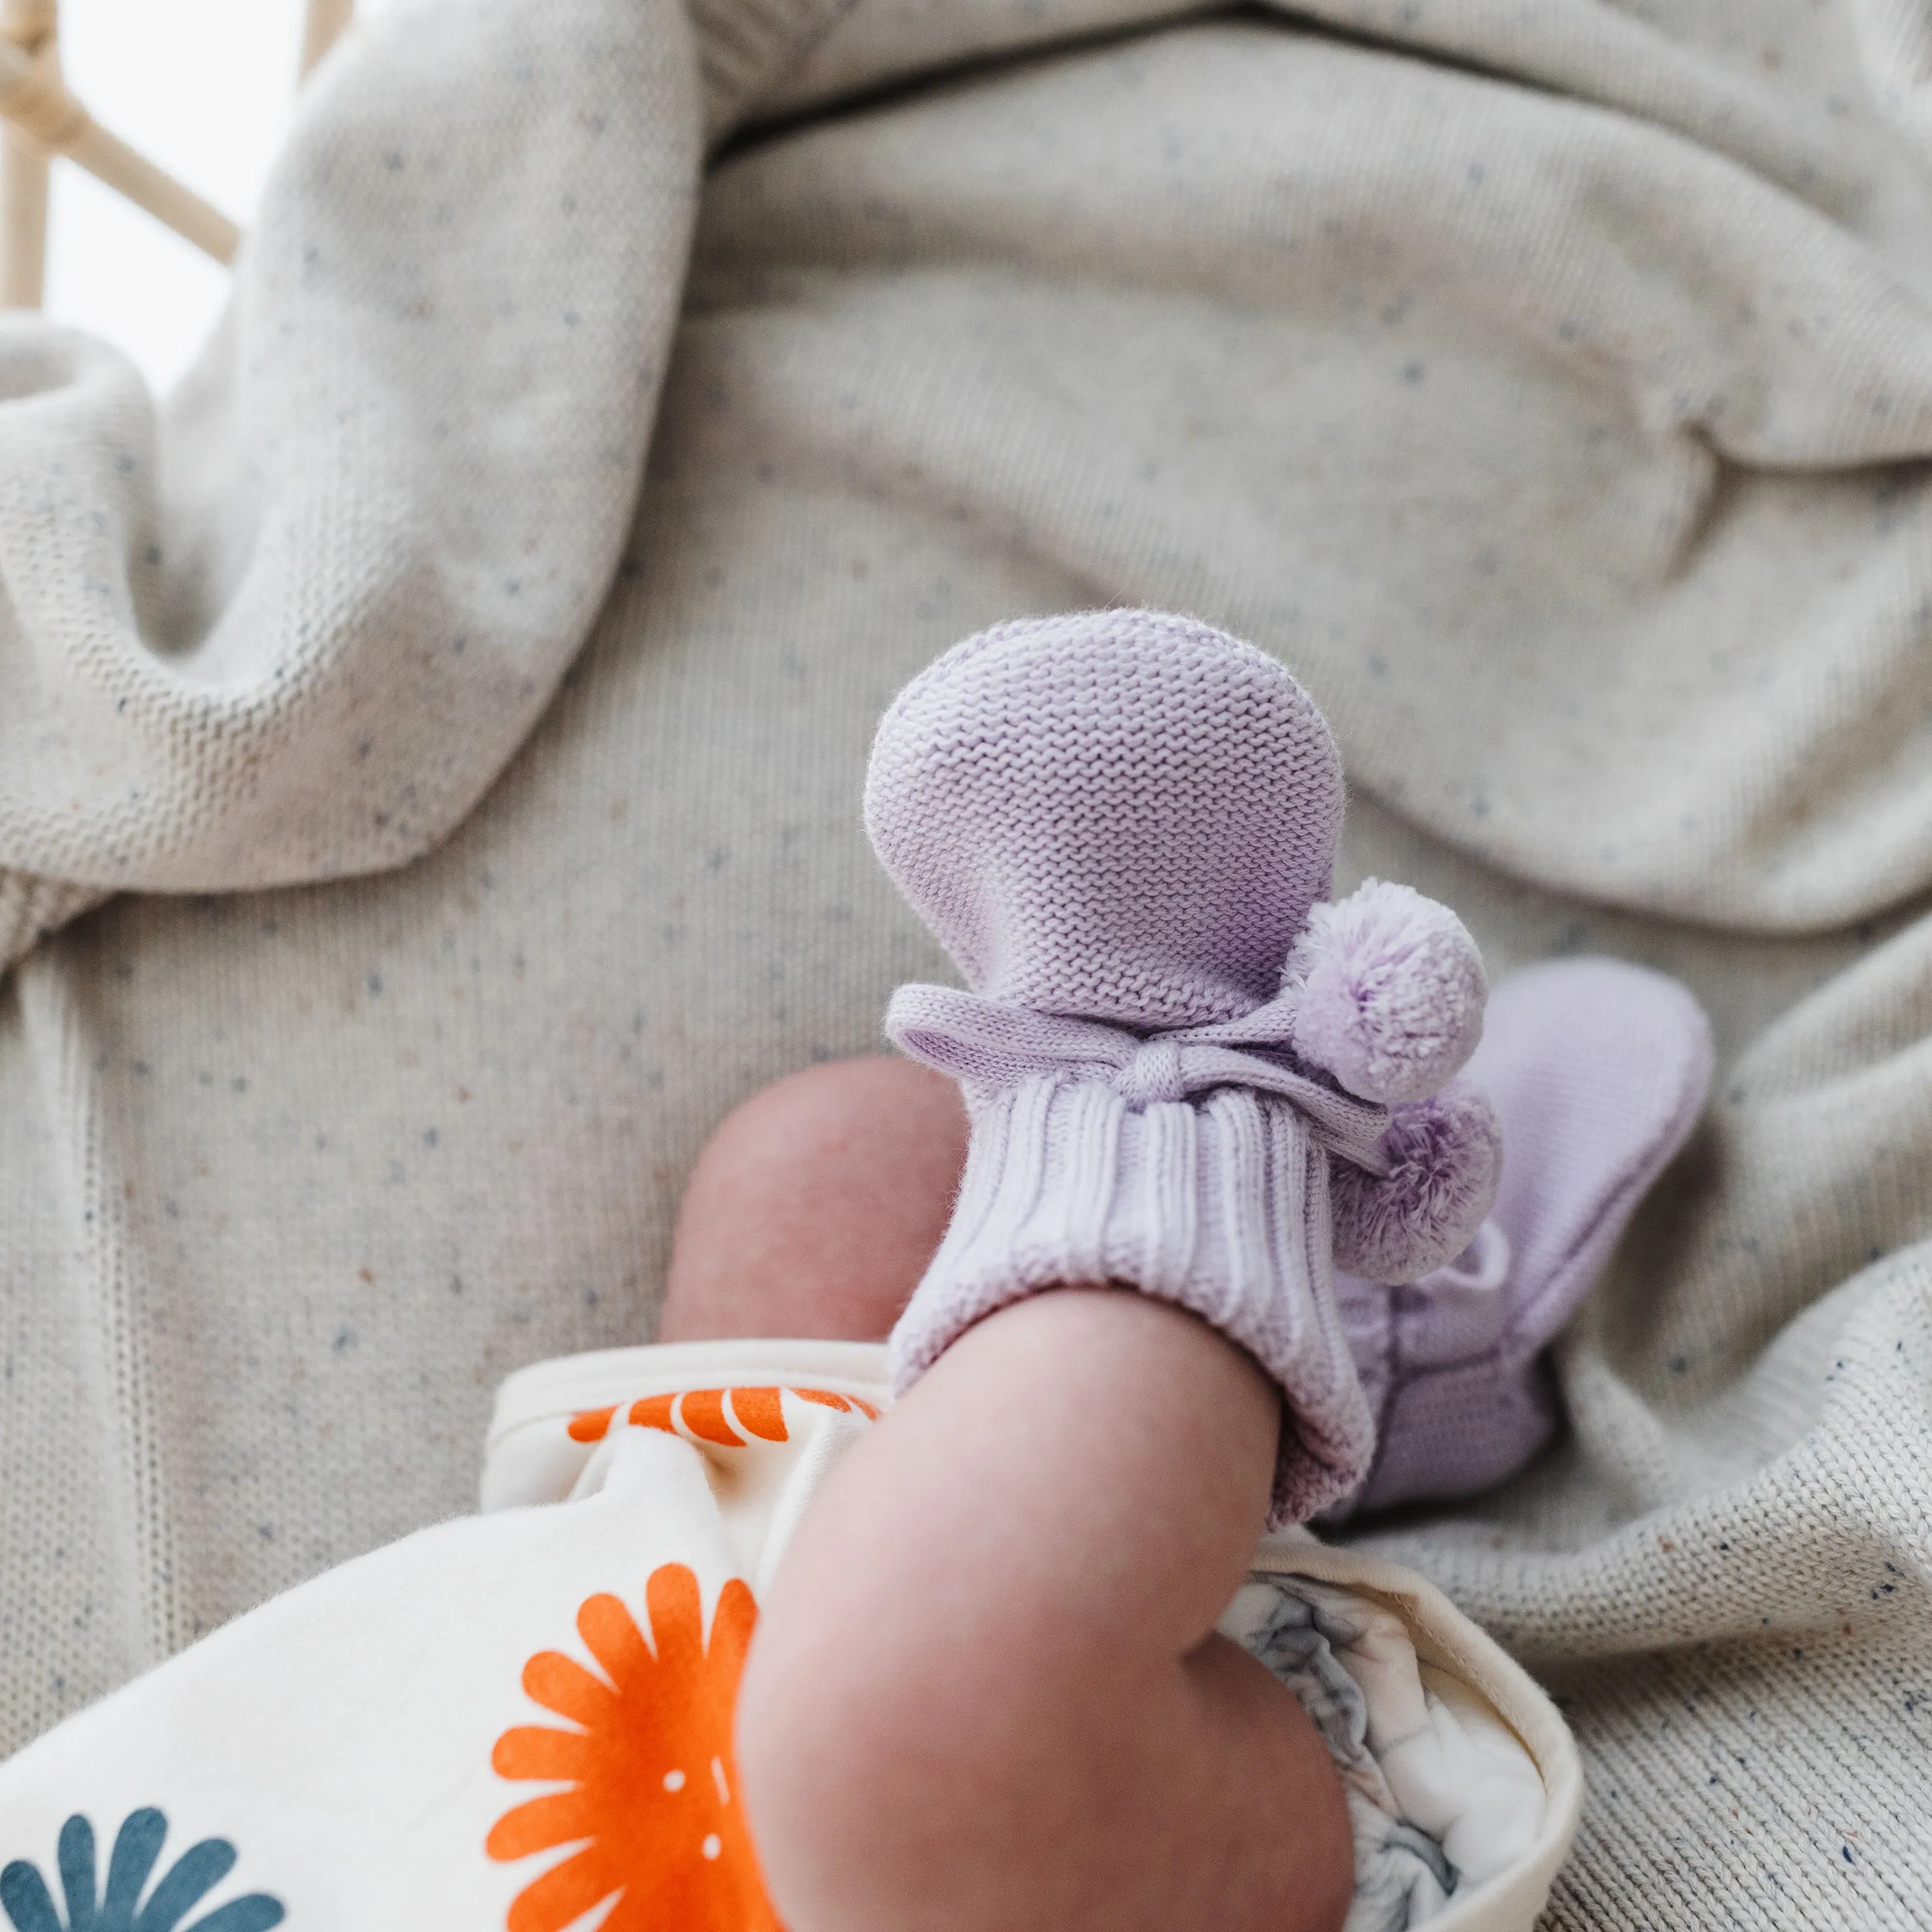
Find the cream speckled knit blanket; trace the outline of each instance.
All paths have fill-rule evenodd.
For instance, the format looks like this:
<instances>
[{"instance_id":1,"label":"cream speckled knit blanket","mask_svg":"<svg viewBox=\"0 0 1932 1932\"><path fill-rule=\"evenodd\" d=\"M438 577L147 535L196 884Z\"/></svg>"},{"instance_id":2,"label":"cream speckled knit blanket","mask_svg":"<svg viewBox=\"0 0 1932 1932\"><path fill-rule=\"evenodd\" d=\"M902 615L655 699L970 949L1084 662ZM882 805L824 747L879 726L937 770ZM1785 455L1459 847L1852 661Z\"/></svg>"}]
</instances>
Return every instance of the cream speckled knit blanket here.
<instances>
[{"instance_id":1,"label":"cream speckled knit blanket","mask_svg":"<svg viewBox=\"0 0 1932 1932\"><path fill-rule=\"evenodd\" d=\"M324 69L244 252L233 316L186 392L156 415L118 356L34 320L0 328L0 944L21 962L0 988L0 1748L278 1588L465 1504L492 1385L520 1364L648 1335L681 1178L709 1126L750 1088L814 1056L871 1048L890 988L944 968L865 850L856 798L870 729L893 690L945 644L1000 616L1116 601L1191 610L1283 656L1336 724L1356 788L1344 874L1400 877L1458 907L1500 974L1548 952L1607 950L1679 974L1712 1012L1724 1060L1712 1112L1562 1351L1575 1439L1479 1508L1357 1533L1438 1580L1557 1690L1586 1750L1590 1802L1550 1921L1559 1928L1922 1925L1932 1886L1932 27L1886 0L1307 2L1294 16L1124 0L403 0Z\"/></svg>"}]
</instances>

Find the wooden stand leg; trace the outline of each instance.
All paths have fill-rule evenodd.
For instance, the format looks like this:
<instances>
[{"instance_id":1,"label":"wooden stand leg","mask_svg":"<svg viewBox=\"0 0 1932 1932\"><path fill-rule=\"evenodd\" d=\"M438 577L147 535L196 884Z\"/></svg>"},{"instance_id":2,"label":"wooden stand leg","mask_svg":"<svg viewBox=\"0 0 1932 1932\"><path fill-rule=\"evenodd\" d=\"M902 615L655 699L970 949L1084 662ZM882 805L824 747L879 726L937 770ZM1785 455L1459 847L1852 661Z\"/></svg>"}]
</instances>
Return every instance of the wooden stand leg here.
<instances>
[{"instance_id":1,"label":"wooden stand leg","mask_svg":"<svg viewBox=\"0 0 1932 1932\"><path fill-rule=\"evenodd\" d=\"M9 131L0 148L0 308L38 308L44 298L49 183L48 163L38 150Z\"/></svg>"},{"instance_id":2,"label":"wooden stand leg","mask_svg":"<svg viewBox=\"0 0 1932 1932\"><path fill-rule=\"evenodd\" d=\"M0 308L38 308L44 296L48 209L48 162L54 154L64 154L220 262L232 262L240 232L228 218L95 122L64 86L58 62L56 0L0 0ZM353 16L353 0L308 0L304 71L320 58Z\"/></svg>"},{"instance_id":3,"label":"wooden stand leg","mask_svg":"<svg viewBox=\"0 0 1932 1932\"><path fill-rule=\"evenodd\" d=\"M349 26L353 16L355 0L308 0L300 72L305 77Z\"/></svg>"},{"instance_id":4,"label":"wooden stand leg","mask_svg":"<svg viewBox=\"0 0 1932 1932\"><path fill-rule=\"evenodd\" d=\"M38 308L44 299L50 183L48 154L40 145L20 130L9 127L0 142L0 308ZM28 56L40 71L58 74L57 16L53 0L0 0L0 35Z\"/></svg>"},{"instance_id":5,"label":"wooden stand leg","mask_svg":"<svg viewBox=\"0 0 1932 1932\"><path fill-rule=\"evenodd\" d=\"M9 133L41 150L65 155L191 242L223 262L232 261L239 239L238 229L226 217L97 123L64 88L56 64L49 68L45 55L28 55L0 34L0 115L13 124ZM24 242L20 252L22 274L32 267Z\"/></svg>"}]
</instances>

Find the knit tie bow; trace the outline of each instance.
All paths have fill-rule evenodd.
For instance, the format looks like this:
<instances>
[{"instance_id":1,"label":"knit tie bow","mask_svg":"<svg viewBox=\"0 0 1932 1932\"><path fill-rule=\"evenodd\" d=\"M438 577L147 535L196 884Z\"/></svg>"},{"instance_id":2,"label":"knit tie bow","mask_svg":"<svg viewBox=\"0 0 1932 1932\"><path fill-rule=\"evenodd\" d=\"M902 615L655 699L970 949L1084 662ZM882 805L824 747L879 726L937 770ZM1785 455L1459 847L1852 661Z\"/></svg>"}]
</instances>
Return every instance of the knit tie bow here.
<instances>
[{"instance_id":1,"label":"knit tie bow","mask_svg":"<svg viewBox=\"0 0 1932 1932\"><path fill-rule=\"evenodd\" d=\"M899 987L887 1008L886 1034L908 1056L957 1079L997 1089L1041 1076L1103 1077L1132 1108L1181 1100L1210 1088L1238 1085L1290 1101L1322 1148L1377 1177L1390 1172L1379 1144L1389 1120L1389 1109L1318 1084L1272 1054L1287 1048L1295 1006L1292 994L1283 994L1232 1020L1144 1035L1107 1023L1044 1013L958 989L916 982Z\"/></svg>"}]
</instances>

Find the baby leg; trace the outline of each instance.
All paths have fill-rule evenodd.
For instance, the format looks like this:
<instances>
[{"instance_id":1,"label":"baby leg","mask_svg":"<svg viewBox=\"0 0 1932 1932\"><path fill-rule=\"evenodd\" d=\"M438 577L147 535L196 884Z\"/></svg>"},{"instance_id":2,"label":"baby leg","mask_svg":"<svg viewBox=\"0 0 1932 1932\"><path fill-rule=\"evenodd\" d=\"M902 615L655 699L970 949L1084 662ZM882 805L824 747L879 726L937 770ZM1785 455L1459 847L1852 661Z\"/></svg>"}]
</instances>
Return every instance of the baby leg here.
<instances>
[{"instance_id":1,"label":"baby leg","mask_svg":"<svg viewBox=\"0 0 1932 1932\"><path fill-rule=\"evenodd\" d=\"M967 1332L831 1475L797 1533L765 1611L740 1701L739 1747L748 1804L774 1902L792 1932L1312 1932L1340 1925L1352 1894L1352 1834L1339 1779L1315 1729L1291 1694L1213 1627L1243 1578L1268 1504L1280 1423L1280 1395L1246 1356L1187 1312L1128 1292L1066 1288L1013 1305Z\"/></svg>"},{"instance_id":2,"label":"baby leg","mask_svg":"<svg viewBox=\"0 0 1932 1932\"><path fill-rule=\"evenodd\" d=\"M965 1928L1310 1929L1340 1923L1352 1884L1349 1832L1338 1781L1312 1726L1288 1692L1212 1627L1240 1582L1265 1508L1279 1424L1279 1398L1241 1353L1180 1310L1120 1292L1069 1289L1012 1307L971 1330L844 1461L802 1527L763 1622L740 1709L760 1850L791 1932ZM965 1154L965 1117L953 1083L908 1062L877 1058L819 1066L763 1090L723 1124L698 1162L681 1210L661 1336L667 1341L760 1334L878 1340L887 1332L943 1235Z\"/></svg>"},{"instance_id":3,"label":"baby leg","mask_svg":"<svg viewBox=\"0 0 1932 1932\"><path fill-rule=\"evenodd\" d=\"M820 1064L764 1088L728 1116L702 1151L682 1202L658 1339L665 1342L748 1336L883 1341L943 1237L965 1157L968 1126L956 1084L926 1068L880 1055Z\"/></svg>"}]
</instances>

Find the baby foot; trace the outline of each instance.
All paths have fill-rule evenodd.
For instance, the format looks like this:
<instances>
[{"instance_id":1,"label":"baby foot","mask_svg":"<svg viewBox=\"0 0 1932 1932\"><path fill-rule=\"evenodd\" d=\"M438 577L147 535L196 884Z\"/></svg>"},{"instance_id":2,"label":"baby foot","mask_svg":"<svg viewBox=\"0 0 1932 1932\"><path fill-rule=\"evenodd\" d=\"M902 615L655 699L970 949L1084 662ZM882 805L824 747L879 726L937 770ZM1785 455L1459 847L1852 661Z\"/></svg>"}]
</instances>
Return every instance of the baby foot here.
<instances>
[{"instance_id":1,"label":"baby foot","mask_svg":"<svg viewBox=\"0 0 1932 1932\"><path fill-rule=\"evenodd\" d=\"M1330 1288L1332 1258L1354 1259L1389 1280L1414 1280L1466 1247L1494 1196L1495 1117L1475 1087L1454 1081L1478 1034L1485 985L1474 944L1454 915L1404 889L1371 883L1340 905L1327 903L1344 795L1340 759L1325 721L1288 671L1259 651L1200 623L1150 612L1102 611L1004 625L956 646L905 688L881 722L867 777L866 822L884 868L958 965L968 988L902 987L888 1012L887 1034L910 1056L959 1078L971 1127L967 1169L950 1230L892 1336L892 1380L902 1393L969 1327L1034 1292L1062 1285L1126 1283L1189 1309L1256 1360L1286 1396L1275 1518L1299 1521L1359 1484L1374 1440Z\"/></svg>"},{"instance_id":2,"label":"baby foot","mask_svg":"<svg viewBox=\"0 0 1932 1932\"><path fill-rule=\"evenodd\" d=\"M1524 1464L1559 1428L1561 1406L1542 1352L1594 1282L1642 1197L1685 1142L1701 1110L1712 1069L1708 1023L1688 990L1664 975L1615 961L1595 958L1544 963L1515 976L1490 998L1484 1040L1468 1066L1502 1117L1507 1153L1492 1216L1465 1255L1410 1288L1387 1288L1346 1276L1337 1280L1345 1322L1370 1403L1379 1418L1377 1456L1365 1484L1331 1518L1406 1502L1461 1496L1493 1486Z\"/></svg>"}]
</instances>

